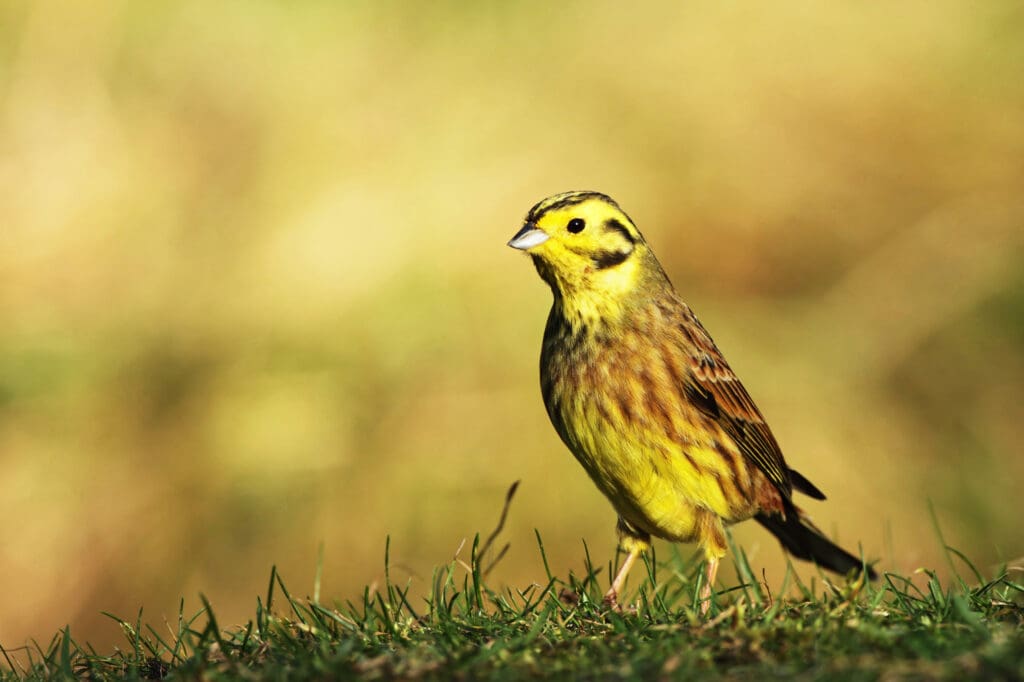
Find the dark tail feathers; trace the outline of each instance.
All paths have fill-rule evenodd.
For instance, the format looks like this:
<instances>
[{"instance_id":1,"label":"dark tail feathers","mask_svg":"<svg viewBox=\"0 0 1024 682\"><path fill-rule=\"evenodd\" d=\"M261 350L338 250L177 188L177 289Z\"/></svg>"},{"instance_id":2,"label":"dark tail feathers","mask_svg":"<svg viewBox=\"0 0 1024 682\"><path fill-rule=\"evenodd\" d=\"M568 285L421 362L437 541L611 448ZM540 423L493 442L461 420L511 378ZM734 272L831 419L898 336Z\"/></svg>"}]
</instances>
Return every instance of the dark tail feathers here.
<instances>
[{"instance_id":1,"label":"dark tail feathers","mask_svg":"<svg viewBox=\"0 0 1024 682\"><path fill-rule=\"evenodd\" d=\"M789 469L790 478L793 488L817 500L825 500L826 498L823 492L801 474L793 469Z\"/></svg>"},{"instance_id":2,"label":"dark tail feathers","mask_svg":"<svg viewBox=\"0 0 1024 682\"><path fill-rule=\"evenodd\" d=\"M809 521L805 515L792 504L788 504L786 517L778 514L770 515L762 513L756 515L756 520L778 538L785 549L796 558L814 562L820 566L842 575L847 575L852 569L865 570L862 560L852 555L832 542ZM875 580L878 574L869 565L866 569L868 579Z\"/></svg>"}]
</instances>

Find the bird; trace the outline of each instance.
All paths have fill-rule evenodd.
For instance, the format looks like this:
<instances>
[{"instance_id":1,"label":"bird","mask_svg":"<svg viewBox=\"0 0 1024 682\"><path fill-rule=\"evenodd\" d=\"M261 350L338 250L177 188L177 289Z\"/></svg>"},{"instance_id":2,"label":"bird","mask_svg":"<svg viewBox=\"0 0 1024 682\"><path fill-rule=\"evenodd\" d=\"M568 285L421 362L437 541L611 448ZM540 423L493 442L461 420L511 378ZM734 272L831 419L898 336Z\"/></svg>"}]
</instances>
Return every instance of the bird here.
<instances>
[{"instance_id":1,"label":"bird","mask_svg":"<svg viewBox=\"0 0 1024 682\"><path fill-rule=\"evenodd\" d=\"M700 321L677 293L638 227L610 196L596 191L570 191L551 196L534 205L508 245L529 255L540 277L551 289L553 300L543 334L540 361L540 385L546 411L558 435L617 513L616 532L624 559L603 599L607 606L620 612L619 600L630 569L655 537L674 542L696 542L707 559L699 597L701 615L707 615L720 561L726 554L726 526L753 518L774 535L791 555L843 575L857 571L874 580L875 569L828 539L793 500L796 492L824 501L821 490L786 463L778 443L761 412Z\"/></svg>"}]
</instances>

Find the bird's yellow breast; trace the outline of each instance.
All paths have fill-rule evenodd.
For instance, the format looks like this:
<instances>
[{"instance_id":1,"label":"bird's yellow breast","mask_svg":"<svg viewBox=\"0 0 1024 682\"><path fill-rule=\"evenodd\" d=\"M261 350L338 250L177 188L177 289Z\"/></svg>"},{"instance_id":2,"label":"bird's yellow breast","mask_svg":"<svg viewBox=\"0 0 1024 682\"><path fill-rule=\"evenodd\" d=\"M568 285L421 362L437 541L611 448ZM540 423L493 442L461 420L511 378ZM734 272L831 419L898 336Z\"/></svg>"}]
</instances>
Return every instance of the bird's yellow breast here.
<instances>
[{"instance_id":1,"label":"bird's yellow breast","mask_svg":"<svg viewBox=\"0 0 1024 682\"><path fill-rule=\"evenodd\" d=\"M684 399L662 357L637 351L651 342L638 334L617 332L615 344L601 344L600 334L587 329L588 341L574 339L576 334L569 326L559 329L559 320L549 322L542 359L542 388L548 412L557 432L601 491L630 525L652 535L675 541L699 540L701 517L709 511L728 523L750 518L756 511L749 490L751 473L728 436Z\"/></svg>"}]
</instances>

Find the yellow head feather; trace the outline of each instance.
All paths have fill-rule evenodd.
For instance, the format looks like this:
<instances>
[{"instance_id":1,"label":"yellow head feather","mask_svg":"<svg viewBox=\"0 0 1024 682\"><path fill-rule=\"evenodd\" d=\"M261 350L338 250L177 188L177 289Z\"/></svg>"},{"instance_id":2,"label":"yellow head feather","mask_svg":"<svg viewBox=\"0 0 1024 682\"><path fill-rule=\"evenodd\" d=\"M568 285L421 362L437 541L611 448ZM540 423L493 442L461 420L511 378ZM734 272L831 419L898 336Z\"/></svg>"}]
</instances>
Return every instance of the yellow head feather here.
<instances>
[{"instance_id":1,"label":"yellow head feather","mask_svg":"<svg viewBox=\"0 0 1024 682\"><path fill-rule=\"evenodd\" d=\"M590 323L600 320L607 322L617 319L636 293L641 293L653 277L662 286L666 280L664 273L633 222L614 200L603 194L590 191L576 191L555 195L540 202L529 211L524 226L508 244L526 251L532 257L540 275L551 287L555 297L555 304L570 323Z\"/></svg>"}]
</instances>

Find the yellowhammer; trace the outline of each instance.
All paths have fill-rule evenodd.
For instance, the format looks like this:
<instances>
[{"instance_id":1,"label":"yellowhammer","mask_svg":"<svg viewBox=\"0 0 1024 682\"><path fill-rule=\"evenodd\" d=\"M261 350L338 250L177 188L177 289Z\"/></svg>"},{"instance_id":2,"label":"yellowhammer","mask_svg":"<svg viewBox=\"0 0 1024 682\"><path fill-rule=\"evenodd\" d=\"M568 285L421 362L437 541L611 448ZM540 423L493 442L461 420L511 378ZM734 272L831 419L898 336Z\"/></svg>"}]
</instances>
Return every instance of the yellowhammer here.
<instances>
[{"instance_id":1,"label":"yellowhammer","mask_svg":"<svg viewBox=\"0 0 1024 682\"><path fill-rule=\"evenodd\" d=\"M610 197L596 192L578 191L551 196L533 207L509 245L527 252L554 296L543 339L540 365L543 400L556 431L618 513L617 531L626 557L604 600L615 609L628 571L653 536L680 542L698 541L707 558L706 577L700 593L702 614L707 612L720 558L726 554L725 525L754 518L774 534L791 554L842 574L864 567L862 561L828 540L792 502L793 489L822 500L823 493L799 473L789 468L763 416L691 309L680 299L637 227Z\"/></svg>"}]
</instances>

